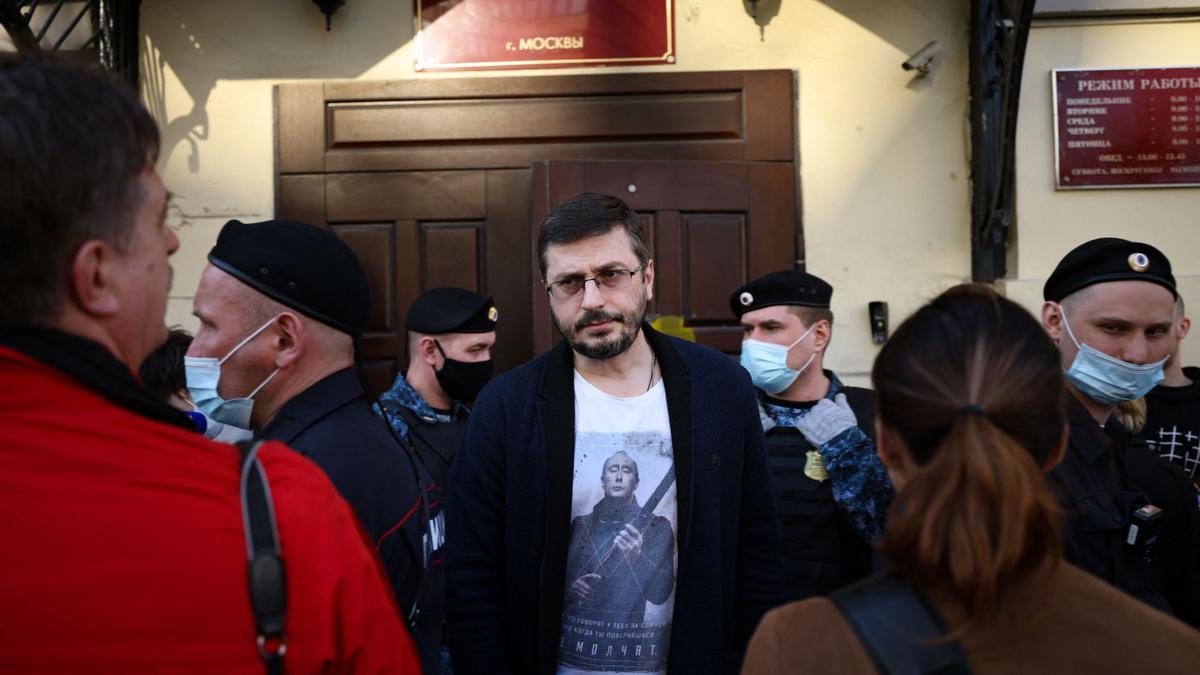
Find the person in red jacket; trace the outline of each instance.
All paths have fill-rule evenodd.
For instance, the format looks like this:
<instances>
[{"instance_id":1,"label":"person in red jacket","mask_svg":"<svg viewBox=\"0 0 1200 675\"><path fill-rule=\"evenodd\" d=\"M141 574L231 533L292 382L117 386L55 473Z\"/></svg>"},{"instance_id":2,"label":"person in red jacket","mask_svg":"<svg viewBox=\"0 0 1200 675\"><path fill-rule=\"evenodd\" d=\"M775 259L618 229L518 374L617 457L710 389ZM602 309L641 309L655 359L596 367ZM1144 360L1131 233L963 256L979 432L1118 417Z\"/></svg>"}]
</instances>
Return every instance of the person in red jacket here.
<instances>
[{"instance_id":1,"label":"person in red jacket","mask_svg":"<svg viewBox=\"0 0 1200 675\"><path fill-rule=\"evenodd\" d=\"M204 440L185 416L142 388L133 372L167 336L163 320L170 278L168 259L180 243L165 221L167 194L154 166L160 137L153 121L131 92L97 72L59 60L0 57L0 216L0 515L4 536L0 567L0 659L4 672L177 672L264 673L250 597L237 448ZM262 445L258 455L268 480L286 573L285 640L267 647L282 654L285 672L417 673L419 666L380 567L349 507L316 465L278 443Z\"/></svg>"}]
</instances>

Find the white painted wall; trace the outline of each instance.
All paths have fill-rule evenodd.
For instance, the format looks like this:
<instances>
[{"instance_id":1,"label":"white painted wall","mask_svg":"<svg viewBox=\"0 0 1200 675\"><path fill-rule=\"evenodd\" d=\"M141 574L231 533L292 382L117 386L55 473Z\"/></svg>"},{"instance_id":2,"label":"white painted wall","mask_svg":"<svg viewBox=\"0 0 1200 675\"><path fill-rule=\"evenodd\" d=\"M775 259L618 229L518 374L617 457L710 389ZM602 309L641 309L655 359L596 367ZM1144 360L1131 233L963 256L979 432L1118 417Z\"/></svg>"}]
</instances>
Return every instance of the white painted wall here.
<instances>
[{"instance_id":1,"label":"white painted wall","mask_svg":"<svg viewBox=\"0 0 1200 675\"><path fill-rule=\"evenodd\" d=\"M970 275L967 99L967 4L913 0L784 0L760 42L759 30L737 0L684 0L676 5L677 64L624 70L640 72L784 68L798 72L800 185L808 267L834 285L835 337L827 363L853 382L862 382L876 351L869 338L867 301L888 301L893 326L921 303ZM436 75L414 72L410 3L393 0L350 0L334 17L332 32L325 33L323 19L312 3L295 0L157 0L142 4L144 97L166 132L160 168L169 187L178 194L170 215L182 238L168 320L194 329L189 306L205 256L227 218L265 219L273 212L273 83L305 79L396 79L463 76L492 77L598 72L594 69L510 71ZM943 47L932 75L919 81L899 67L904 58L933 39Z\"/></svg>"},{"instance_id":2,"label":"white painted wall","mask_svg":"<svg viewBox=\"0 0 1200 675\"><path fill-rule=\"evenodd\" d=\"M1056 68L1122 68L1200 65L1200 20L1138 21L1105 21L1036 23L1029 40L1023 77L1017 139L1017 232L1011 277L1005 284L1008 295L1035 311L1041 306L1041 287L1059 260L1072 248L1094 237L1115 236L1154 244L1169 257L1182 294L1192 316L1200 316L1200 200L1200 188L1119 189L1062 191L1055 190L1053 123L1050 71ZM1184 362L1190 364L1200 363L1200 336L1183 342Z\"/></svg>"}]
</instances>

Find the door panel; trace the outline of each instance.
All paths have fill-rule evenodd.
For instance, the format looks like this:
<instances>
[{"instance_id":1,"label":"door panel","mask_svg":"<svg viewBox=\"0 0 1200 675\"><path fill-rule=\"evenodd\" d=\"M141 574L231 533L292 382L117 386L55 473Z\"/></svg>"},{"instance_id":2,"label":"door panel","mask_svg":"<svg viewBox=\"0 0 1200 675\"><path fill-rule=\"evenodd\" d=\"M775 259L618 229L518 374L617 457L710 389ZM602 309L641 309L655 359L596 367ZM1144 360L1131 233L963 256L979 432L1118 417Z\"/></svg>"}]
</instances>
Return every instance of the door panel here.
<instances>
[{"instance_id":1,"label":"door panel","mask_svg":"<svg viewBox=\"0 0 1200 675\"><path fill-rule=\"evenodd\" d=\"M374 387L386 386L406 361L403 322L410 304L424 289L451 283L493 296L501 315L495 356L498 373L526 361L555 340L533 250L536 225L551 206L588 188L625 197L643 216L657 268L656 298L649 311L686 316L703 342L734 353L741 338L724 312L727 285L753 274L795 265L798 244L795 203L795 89L791 70L688 73L599 73L590 75L284 83L276 86L277 216L331 227L351 245L368 273L374 299L369 330L361 345L365 373Z\"/></svg>"},{"instance_id":2,"label":"door panel","mask_svg":"<svg viewBox=\"0 0 1200 675\"><path fill-rule=\"evenodd\" d=\"M320 225L326 221L325 210L325 174L296 174L280 176L278 184L278 203L275 217Z\"/></svg>"},{"instance_id":3,"label":"door panel","mask_svg":"<svg viewBox=\"0 0 1200 675\"><path fill-rule=\"evenodd\" d=\"M333 230L353 251L364 268L372 294L371 308L366 333L393 333L397 327L395 311L395 285L390 282L390 276L395 269L395 233L393 224L365 224L361 225L334 225Z\"/></svg>"},{"instance_id":4,"label":"door panel","mask_svg":"<svg viewBox=\"0 0 1200 675\"><path fill-rule=\"evenodd\" d=\"M655 214L653 233L647 228L647 235L651 240L651 253L655 261L655 296L652 306L647 310L657 314L666 313L659 308L684 307L684 281L688 278L685 273L684 240L681 215L678 211L663 211Z\"/></svg>"},{"instance_id":5,"label":"door panel","mask_svg":"<svg viewBox=\"0 0 1200 675\"><path fill-rule=\"evenodd\" d=\"M395 284L391 282L391 276L396 268L396 249L394 224L354 224L332 226L333 231L350 246L364 268L372 295L370 312L367 329L364 333L364 343L370 344L372 352L387 353L400 347L400 341L395 338L398 326L395 297ZM360 352L360 358L363 369L363 376L373 392L383 392L390 384L394 368L390 360L386 358L369 358L366 352Z\"/></svg>"},{"instance_id":6,"label":"door panel","mask_svg":"<svg viewBox=\"0 0 1200 675\"><path fill-rule=\"evenodd\" d=\"M427 223L421 224L422 250L422 288L426 289L444 286L454 286L470 289L481 289L480 279L481 245L483 223Z\"/></svg>"},{"instance_id":7,"label":"door panel","mask_svg":"<svg viewBox=\"0 0 1200 675\"><path fill-rule=\"evenodd\" d=\"M688 282L684 302L670 308L680 311L661 312L668 307L659 308L661 313L681 314L687 324L694 326L727 324L731 318L727 300L729 293L746 281L745 262L746 214L718 214L686 213L682 215L685 248L685 277Z\"/></svg>"},{"instance_id":8,"label":"door panel","mask_svg":"<svg viewBox=\"0 0 1200 675\"><path fill-rule=\"evenodd\" d=\"M479 143L529 136L530 127L538 129L537 139L542 142L569 142L591 137L601 141L651 136L681 141L704 138L738 139L745 134L744 102L740 91L717 91L709 93L692 93L592 96L564 96L528 98L472 99L332 103L329 107L329 144L336 149L362 144L418 145L432 142Z\"/></svg>"},{"instance_id":9,"label":"door panel","mask_svg":"<svg viewBox=\"0 0 1200 675\"><path fill-rule=\"evenodd\" d=\"M572 161L534 163L534 196L531 229L534 237L542 219L553 206L585 190L620 196L646 220L646 232L656 264L655 299L647 311L653 315L679 315L696 331L697 341L732 354L740 349L740 330L728 306L728 295L747 280L776 270L792 268L796 263L796 200L792 165L736 162ZM535 349L541 352L559 338L550 321L548 298L540 283L534 285Z\"/></svg>"},{"instance_id":10,"label":"door panel","mask_svg":"<svg viewBox=\"0 0 1200 675\"><path fill-rule=\"evenodd\" d=\"M686 205L688 211L745 210L749 207L750 191L744 163L698 162L596 162L583 162L585 190L618 196L636 210L649 212L661 210L661 204Z\"/></svg>"},{"instance_id":11,"label":"door panel","mask_svg":"<svg viewBox=\"0 0 1200 675\"><path fill-rule=\"evenodd\" d=\"M423 219L482 219L485 214L485 171L415 171L411 172L395 172L328 174L326 178L326 207L329 220L337 221L366 220L379 220L401 213L410 218Z\"/></svg>"},{"instance_id":12,"label":"door panel","mask_svg":"<svg viewBox=\"0 0 1200 675\"><path fill-rule=\"evenodd\" d=\"M501 314L495 358L498 371L503 371L533 357L529 326L528 293L531 242L528 226L530 171L524 170L396 172L291 176L281 177L281 190L293 195L282 215L327 225L350 246L364 266L373 296L369 326L359 347L364 374L374 391L383 391L407 364L404 318L413 301L424 291L439 286L459 286L492 297ZM318 178L324 185L322 200L310 197ZM324 208L319 218L314 211Z\"/></svg>"},{"instance_id":13,"label":"door panel","mask_svg":"<svg viewBox=\"0 0 1200 675\"><path fill-rule=\"evenodd\" d=\"M423 80L286 83L276 87L279 171L283 174L481 168L523 168L540 159L674 159L764 161L793 161L795 127L793 73L786 70L690 73L613 73L561 76L461 78Z\"/></svg>"},{"instance_id":14,"label":"door panel","mask_svg":"<svg viewBox=\"0 0 1200 675\"><path fill-rule=\"evenodd\" d=\"M496 300L499 316L496 346L494 350L497 374L518 365L534 357L532 308L529 300L530 282L537 277L528 271L535 267L532 255L533 245L528 225L530 205L531 170L489 170L486 177L488 225L484 236L484 251L486 288Z\"/></svg>"}]
</instances>

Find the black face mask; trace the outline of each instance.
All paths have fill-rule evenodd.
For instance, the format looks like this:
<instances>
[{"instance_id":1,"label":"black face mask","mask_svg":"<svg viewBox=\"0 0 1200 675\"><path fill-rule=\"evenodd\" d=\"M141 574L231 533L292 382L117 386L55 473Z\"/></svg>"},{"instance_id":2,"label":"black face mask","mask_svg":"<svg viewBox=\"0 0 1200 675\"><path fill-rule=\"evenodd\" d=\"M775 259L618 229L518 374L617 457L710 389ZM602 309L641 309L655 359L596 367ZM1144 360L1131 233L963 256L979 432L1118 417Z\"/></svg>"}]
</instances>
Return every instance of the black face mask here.
<instances>
[{"instance_id":1,"label":"black face mask","mask_svg":"<svg viewBox=\"0 0 1200 675\"><path fill-rule=\"evenodd\" d=\"M435 339L435 344L444 359L443 367L435 372L438 383L451 398L458 401L472 402L491 378L493 370L493 361L465 362L448 358L439 343Z\"/></svg>"}]
</instances>

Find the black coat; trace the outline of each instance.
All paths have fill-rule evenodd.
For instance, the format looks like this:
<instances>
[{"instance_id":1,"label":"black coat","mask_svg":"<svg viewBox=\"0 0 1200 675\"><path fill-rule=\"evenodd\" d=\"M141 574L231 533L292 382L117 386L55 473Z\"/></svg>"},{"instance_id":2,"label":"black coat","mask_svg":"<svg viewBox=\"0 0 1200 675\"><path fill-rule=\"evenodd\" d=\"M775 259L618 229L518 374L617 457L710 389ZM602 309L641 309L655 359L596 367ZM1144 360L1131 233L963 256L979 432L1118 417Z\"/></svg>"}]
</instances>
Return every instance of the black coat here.
<instances>
[{"instance_id":1,"label":"black coat","mask_svg":"<svg viewBox=\"0 0 1200 675\"><path fill-rule=\"evenodd\" d=\"M318 464L355 511L379 553L395 594L402 618L408 616L420 592L419 615L412 633L427 673L438 672L436 665L442 642L444 574L443 555L438 539L442 517L436 494L429 493L424 501L420 495L432 484L423 467L406 455L408 450L395 439L384 422L373 413L353 369L348 368L329 375L286 403L259 435L263 439L280 440ZM424 547L431 548L426 569Z\"/></svg>"},{"instance_id":2,"label":"black coat","mask_svg":"<svg viewBox=\"0 0 1200 675\"><path fill-rule=\"evenodd\" d=\"M1126 544L1133 511L1151 500L1132 483L1125 465L1128 435L1116 421L1112 420L1102 429L1073 395L1068 395L1066 405L1069 424L1069 446L1063 459L1048 475L1048 480L1066 514L1064 533L1064 556L1068 561L1097 576L1123 591L1170 614L1170 607L1164 596L1152 585L1144 551L1135 550Z\"/></svg>"},{"instance_id":3,"label":"black coat","mask_svg":"<svg viewBox=\"0 0 1200 675\"><path fill-rule=\"evenodd\" d=\"M508 672L523 675L555 672L567 573L575 435L572 350L562 341L549 352L495 380L485 388L472 411L464 441L453 467L447 510L448 635L456 674ZM694 674L737 671L744 646L762 613L777 601L782 586L781 553L755 394L746 372L724 354L643 328L661 368L665 385L677 481L678 561L668 672Z\"/></svg>"},{"instance_id":4,"label":"black coat","mask_svg":"<svg viewBox=\"0 0 1200 675\"><path fill-rule=\"evenodd\" d=\"M1166 599L1176 617L1194 626L1200 626L1200 509L1198 509L1196 489L1180 467L1160 458L1140 437L1132 436L1125 443L1125 468L1132 484L1144 492L1152 503L1163 510L1162 520L1157 539L1153 545L1148 566L1151 585Z\"/></svg>"}]
</instances>

